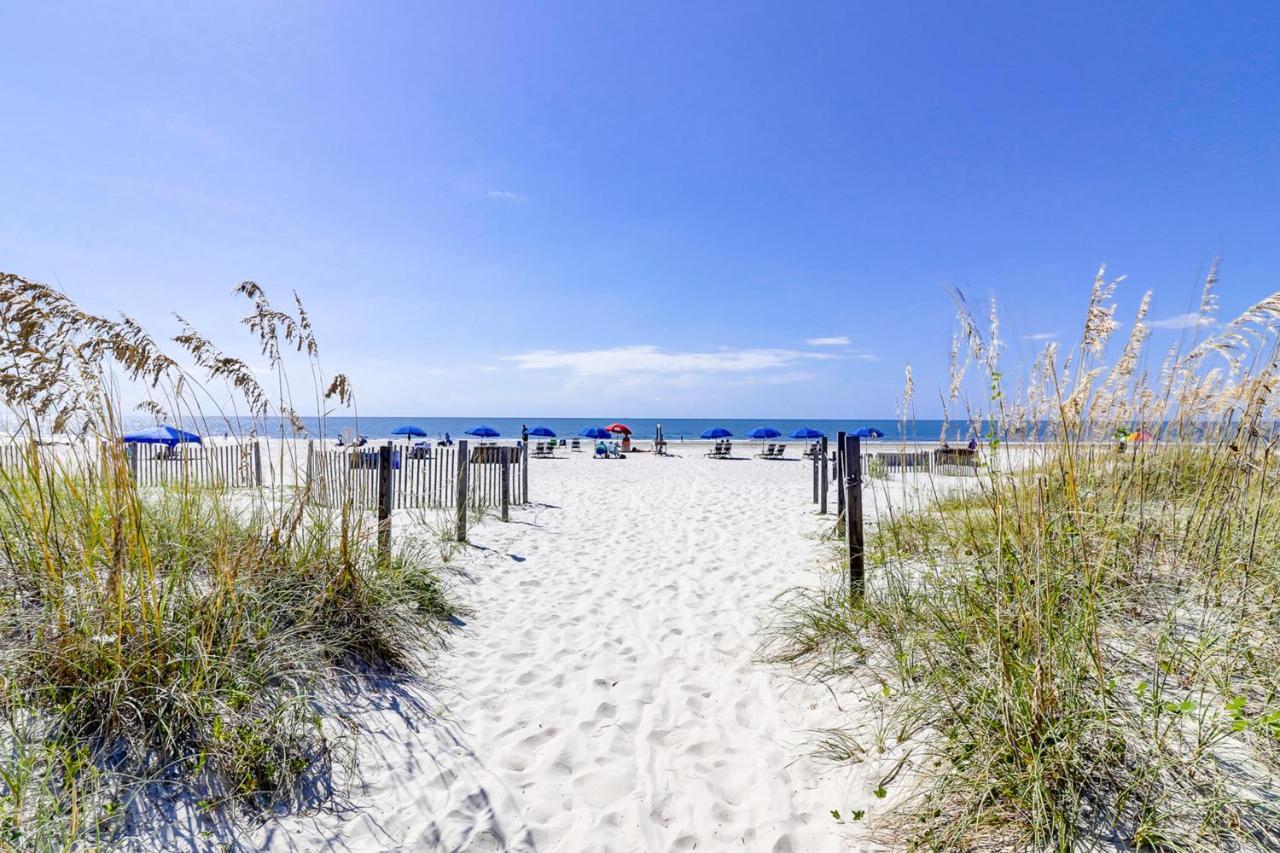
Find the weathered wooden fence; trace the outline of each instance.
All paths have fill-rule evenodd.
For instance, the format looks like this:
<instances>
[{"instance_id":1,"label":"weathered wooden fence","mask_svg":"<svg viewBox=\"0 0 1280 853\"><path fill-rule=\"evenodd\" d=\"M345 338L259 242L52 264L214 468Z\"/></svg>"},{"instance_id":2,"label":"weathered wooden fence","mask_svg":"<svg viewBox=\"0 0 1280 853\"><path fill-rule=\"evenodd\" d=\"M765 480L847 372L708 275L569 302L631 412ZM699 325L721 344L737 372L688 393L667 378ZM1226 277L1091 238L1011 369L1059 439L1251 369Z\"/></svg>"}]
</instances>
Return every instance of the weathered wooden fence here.
<instances>
[{"instance_id":1,"label":"weathered wooden fence","mask_svg":"<svg viewBox=\"0 0 1280 853\"><path fill-rule=\"evenodd\" d=\"M970 448L863 453L859 438L841 432L837 435L835 452L828 457L827 439L822 438L812 454L813 472L813 502L818 505L820 514L827 514L829 482L837 483L836 527L844 540L848 565L848 591L851 597L860 599L865 589L865 555L862 490L864 476L884 474L916 472L946 475L976 475L979 469L978 453ZM829 460L832 464L831 478L827 477Z\"/></svg>"},{"instance_id":2,"label":"weathered wooden fence","mask_svg":"<svg viewBox=\"0 0 1280 853\"><path fill-rule=\"evenodd\" d=\"M977 474L979 466L978 452L965 449L940 449L931 450L874 452L861 454L862 469L873 476L883 474L926 473L961 476Z\"/></svg>"},{"instance_id":3,"label":"weathered wooden fence","mask_svg":"<svg viewBox=\"0 0 1280 853\"><path fill-rule=\"evenodd\" d=\"M528 458L523 446L484 445L465 449L461 447L432 447L428 453L422 449L393 446L391 460L391 505L393 509L453 508L458 505L460 464L465 465L466 501L470 504L501 509L504 504L504 482L507 506L528 503ZM379 447L370 447L348 450L323 450L311 446L307 456L313 498L319 503L330 506L350 505L362 509L377 509L379 500Z\"/></svg>"},{"instance_id":4,"label":"weathered wooden fence","mask_svg":"<svg viewBox=\"0 0 1280 853\"><path fill-rule=\"evenodd\" d=\"M130 471L140 486L168 485L187 485L220 488L240 488L262 486L261 446L257 441L240 444L216 446L181 444L171 448L162 445L126 444L126 457Z\"/></svg>"}]
</instances>

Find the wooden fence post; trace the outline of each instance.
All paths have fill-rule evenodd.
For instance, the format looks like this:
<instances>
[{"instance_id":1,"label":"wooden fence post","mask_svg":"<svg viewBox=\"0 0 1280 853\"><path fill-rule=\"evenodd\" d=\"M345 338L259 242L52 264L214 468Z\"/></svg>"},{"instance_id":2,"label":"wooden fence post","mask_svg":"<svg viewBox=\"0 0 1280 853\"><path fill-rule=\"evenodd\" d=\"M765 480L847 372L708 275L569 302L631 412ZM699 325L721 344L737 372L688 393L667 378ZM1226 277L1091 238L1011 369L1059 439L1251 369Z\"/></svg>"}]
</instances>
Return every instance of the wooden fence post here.
<instances>
[{"instance_id":1,"label":"wooden fence post","mask_svg":"<svg viewBox=\"0 0 1280 853\"><path fill-rule=\"evenodd\" d=\"M378 548L381 559L389 559L391 547L391 521L393 502L393 482L392 477L393 449L390 443L378 448L378 498L377 509L378 531Z\"/></svg>"},{"instance_id":2,"label":"wooden fence post","mask_svg":"<svg viewBox=\"0 0 1280 853\"><path fill-rule=\"evenodd\" d=\"M134 443L126 443L125 448L126 456L129 474L136 482L138 478L138 446Z\"/></svg>"},{"instance_id":3,"label":"wooden fence post","mask_svg":"<svg viewBox=\"0 0 1280 853\"><path fill-rule=\"evenodd\" d=\"M507 522L511 519L509 513L511 493L510 448L503 446L500 451L501 477L501 518L503 522Z\"/></svg>"},{"instance_id":4,"label":"wooden fence post","mask_svg":"<svg viewBox=\"0 0 1280 853\"><path fill-rule=\"evenodd\" d=\"M528 489L528 478L529 450L527 442L522 442L520 451L522 484L520 504L525 505L529 504Z\"/></svg>"},{"instance_id":5,"label":"wooden fence post","mask_svg":"<svg viewBox=\"0 0 1280 853\"><path fill-rule=\"evenodd\" d=\"M815 444L812 449L814 451L811 455L813 466L813 503L819 503L820 499L820 493L822 488L820 485L820 464L817 452L817 444Z\"/></svg>"},{"instance_id":6,"label":"wooden fence post","mask_svg":"<svg viewBox=\"0 0 1280 853\"><path fill-rule=\"evenodd\" d=\"M456 541L461 542L467 542L467 514L469 462L468 457L468 440L458 440L458 453L456 477L456 500L457 518Z\"/></svg>"},{"instance_id":7,"label":"wooden fence post","mask_svg":"<svg viewBox=\"0 0 1280 853\"><path fill-rule=\"evenodd\" d=\"M819 513L823 515L827 514L828 508L828 441L824 435L815 449L819 451L821 457L819 465L820 482Z\"/></svg>"},{"instance_id":8,"label":"wooden fence post","mask_svg":"<svg viewBox=\"0 0 1280 853\"><path fill-rule=\"evenodd\" d=\"M843 484L845 494L846 520L845 526L849 565L850 597L861 598L865 591L865 573L863 527L860 439L856 436L844 436L844 459L847 467Z\"/></svg>"},{"instance_id":9,"label":"wooden fence post","mask_svg":"<svg viewBox=\"0 0 1280 853\"><path fill-rule=\"evenodd\" d=\"M255 483L260 488L263 484L261 449L259 440L255 438L252 445Z\"/></svg>"},{"instance_id":10,"label":"wooden fence post","mask_svg":"<svg viewBox=\"0 0 1280 853\"><path fill-rule=\"evenodd\" d=\"M844 487L845 467L846 462L845 457L846 433L840 430L837 434L836 459L834 478L840 486L837 491L837 520L844 516L846 507L846 491Z\"/></svg>"}]
</instances>

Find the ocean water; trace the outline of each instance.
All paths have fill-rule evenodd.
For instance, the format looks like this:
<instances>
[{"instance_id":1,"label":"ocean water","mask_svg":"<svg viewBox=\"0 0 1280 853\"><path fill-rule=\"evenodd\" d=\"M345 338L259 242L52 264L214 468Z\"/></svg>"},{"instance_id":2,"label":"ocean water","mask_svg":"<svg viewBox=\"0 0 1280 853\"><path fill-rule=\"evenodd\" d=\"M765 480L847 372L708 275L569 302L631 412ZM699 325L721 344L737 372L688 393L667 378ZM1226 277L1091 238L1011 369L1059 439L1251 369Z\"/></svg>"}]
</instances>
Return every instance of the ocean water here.
<instances>
[{"instance_id":1,"label":"ocean water","mask_svg":"<svg viewBox=\"0 0 1280 853\"><path fill-rule=\"evenodd\" d=\"M760 426L771 427L780 431L785 439L798 428L809 427L821 431L833 440L839 431L851 432L861 427L873 427L882 431L886 441L938 441L944 423L939 420L919 420L902 425L899 421L890 419L730 419L666 418L551 418L423 417L405 416L400 417L330 417L325 419L303 418L309 433L315 437L334 438L344 435L362 434L372 440L391 438L392 431L402 425L411 424L420 427L432 438L443 438L446 433L455 439L466 438L466 431L480 424L490 426L499 432L501 439L520 439L522 426L545 426L559 437L576 437L582 429L594 426L604 427L618 421L629 426L637 439L652 439L660 423L667 441L696 440L704 430L714 427L726 428L735 438L744 439L748 432ZM212 434L247 432L249 428L210 419L202 431ZM968 440L968 424L951 423L947 438L953 441ZM278 422L259 430L259 434L279 434ZM187 426L200 432L199 426Z\"/></svg>"}]
</instances>

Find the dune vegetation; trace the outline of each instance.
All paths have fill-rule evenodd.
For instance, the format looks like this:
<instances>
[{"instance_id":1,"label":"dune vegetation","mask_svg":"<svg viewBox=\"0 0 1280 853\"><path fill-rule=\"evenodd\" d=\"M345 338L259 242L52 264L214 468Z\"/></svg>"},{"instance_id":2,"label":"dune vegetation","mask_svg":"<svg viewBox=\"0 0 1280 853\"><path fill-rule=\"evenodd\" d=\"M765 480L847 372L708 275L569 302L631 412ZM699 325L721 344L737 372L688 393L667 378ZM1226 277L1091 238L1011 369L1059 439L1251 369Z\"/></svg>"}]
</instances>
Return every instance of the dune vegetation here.
<instances>
[{"instance_id":1,"label":"dune vegetation","mask_svg":"<svg viewBox=\"0 0 1280 853\"><path fill-rule=\"evenodd\" d=\"M370 673L412 670L440 637L452 610L436 543L399 538L391 555L379 555L373 522L355 506L316 506L305 480L265 489L236 489L184 482L140 489L131 475L122 444L119 384L147 389L146 410L167 421L221 434L223 421L300 436L286 365L302 363L318 409L350 404L351 390L343 375L328 379L320 370L319 349L302 303L280 312L252 282L237 290L252 308L244 320L267 371L225 353L185 322L171 358L136 321L93 316L45 284L0 275L0 394L18 431L0 460L0 849L65 849L77 844L111 846L144 823L155 802L181 800L220 823L271 810L310 808L328 798L332 762L351 759L359 745L349 731L325 721L325 705Z\"/></svg>"},{"instance_id":2,"label":"dune vegetation","mask_svg":"<svg viewBox=\"0 0 1280 853\"><path fill-rule=\"evenodd\" d=\"M1147 293L1123 340L1118 338L1114 288L1100 273L1092 289L1081 340L1069 349L1046 345L1028 375L1012 381L1002 370L998 322L978 323L961 298L947 406L960 408L986 436L987 467L964 489L936 482L923 506L885 511L868 528L868 591L854 602L841 587L798 595L786 604L772 653L881 712L884 723L873 732L826 732L818 748L831 760L861 762L883 753L901 756L875 793L893 806L870 816L869 830L890 841L927 849L1120 847L1171 850L1274 849L1280 842L1280 490L1274 391L1280 378L1280 294L1269 296L1229 323L1216 320L1215 274L1209 274L1193 329L1157 363L1148 356ZM963 388L983 387L984 406L968 406ZM1033 448L1016 441L1031 436L1044 439Z\"/></svg>"}]
</instances>

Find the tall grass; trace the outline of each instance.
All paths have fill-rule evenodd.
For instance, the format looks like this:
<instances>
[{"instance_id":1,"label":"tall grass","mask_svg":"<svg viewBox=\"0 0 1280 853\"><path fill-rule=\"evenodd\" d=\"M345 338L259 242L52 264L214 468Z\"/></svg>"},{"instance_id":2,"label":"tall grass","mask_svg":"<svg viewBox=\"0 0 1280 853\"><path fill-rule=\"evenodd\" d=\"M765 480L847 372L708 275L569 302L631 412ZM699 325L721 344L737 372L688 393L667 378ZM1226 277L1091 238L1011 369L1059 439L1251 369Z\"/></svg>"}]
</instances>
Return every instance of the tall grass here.
<instances>
[{"instance_id":1,"label":"tall grass","mask_svg":"<svg viewBox=\"0 0 1280 853\"><path fill-rule=\"evenodd\" d=\"M961 299L948 405L963 405L962 387L975 381L986 389L984 406L964 408L975 429L987 429L987 468L967 488L934 482L922 507L887 509L869 528L869 592L857 602L835 587L792 600L773 651L883 708L889 744L862 743L855 732L833 732L820 748L833 759L858 761L886 746L905 756L898 805L873 823L887 840L936 850L985 846L1072 849L1097 845L1176 850L1269 849L1280 844L1280 506L1274 413L1280 293L1205 336L1170 350L1154 377L1145 367L1147 294L1125 340L1115 343L1114 286L1099 275L1092 291L1081 341L1065 355L1052 343L1039 355L1029 376L1012 383L1002 373L996 314L984 330ZM1211 273L1201 301L1202 326L1211 322L1216 306ZM1136 431L1151 437L1121 442Z\"/></svg>"},{"instance_id":2,"label":"tall grass","mask_svg":"<svg viewBox=\"0 0 1280 853\"><path fill-rule=\"evenodd\" d=\"M262 429L276 423L283 439L302 436L289 389L289 353L304 361L318 409L349 403L351 389L342 375L330 380L320 372L318 347L300 301L291 312L277 310L251 282L238 290L253 306L245 319L267 371L221 351L187 323L175 340L180 356L169 357L136 322L90 316L59 292L17 276L0 276L0 393L21 430L0 460L0 803L0 849L63 849L79 844L112 845L140 827L157 797L183 797L208 815L212 825L233 823L238 814L312 806L328 796L329 770L353 745L338 726L326 725L321 709L345 684L374 668L411 668L439 637L452 609L430 543L405 539L392 555L378 555L373 522L353 506L314 506L305 477L269 490L234 491L191 483L140 489L131 476L122 445L118 382L147 388L146 410L168 421L215 433L218 417L238 426L246 418Z\"/></svg>"}]
</instances>

